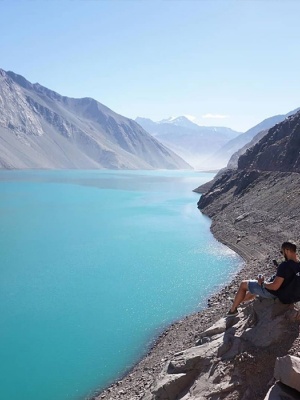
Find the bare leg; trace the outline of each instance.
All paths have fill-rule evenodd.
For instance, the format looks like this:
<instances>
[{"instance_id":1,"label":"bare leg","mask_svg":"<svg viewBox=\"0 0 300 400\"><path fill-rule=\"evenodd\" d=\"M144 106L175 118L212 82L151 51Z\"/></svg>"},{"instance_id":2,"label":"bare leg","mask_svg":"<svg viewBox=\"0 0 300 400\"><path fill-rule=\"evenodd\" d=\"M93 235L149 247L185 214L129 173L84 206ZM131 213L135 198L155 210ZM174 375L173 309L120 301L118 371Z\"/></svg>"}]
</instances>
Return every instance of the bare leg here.
<instances>
[{"instance_id":1,"label":"bare leg","mask_svg":"<svg viewBox=\"0 0 300 400\"><path fill-rule=\"evenodd\" d=\"M256 296L256 295L249 292L247 292L245 296L245 297L242 302L250 301L251 300L257 297Z\"/></svg>"},{"instance_id":2,"label":"bare leg","mask_svg":"<svg viewBox=\"0 0 300 400\"><path fill-rule=\"evenodd\" d=\"M233 312L234 312L241 303L242 302L243 302L246 297L246 295L248 291L248 281L246 280L244 281L242 281L239 288L237 292L231 308L230 311Z\"/></svg>"}]
</instances>

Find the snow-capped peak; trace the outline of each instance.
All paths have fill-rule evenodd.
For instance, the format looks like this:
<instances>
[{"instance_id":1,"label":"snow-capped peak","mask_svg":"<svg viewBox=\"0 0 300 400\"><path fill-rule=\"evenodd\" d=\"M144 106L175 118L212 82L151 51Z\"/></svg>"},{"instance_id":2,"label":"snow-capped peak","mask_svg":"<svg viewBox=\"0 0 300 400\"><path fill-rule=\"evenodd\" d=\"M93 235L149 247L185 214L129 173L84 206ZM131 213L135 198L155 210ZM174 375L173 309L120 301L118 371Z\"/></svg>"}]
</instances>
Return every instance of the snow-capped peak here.
<instances>
[{"instance_id":1,"label":"snow-capped peak","mask_svg":"<svg viewBox=\"0 0 300 400\"><path fill-rule=\"evenodd\" d=\"M178 117L171 116L171 117L164 119L160 121L157 122L159 123L170 123L177 119Z\"/></svg>"},{"instance_id":2,"label":"snow-capped peak","mask_svg":"<svg viewBox=\"0 0 300 400\"><path fill-rule=\"evenodd\" d=\"M196 121L196 117L195 117L188 115L183 115L185 116L181 116L175 117L173 116L166 119L164 119L160 121L157 122L160 124L172 124L178 126L191 128L195 128L195 125L198 126L195 121Z\"/></svg>"}]
</instances>

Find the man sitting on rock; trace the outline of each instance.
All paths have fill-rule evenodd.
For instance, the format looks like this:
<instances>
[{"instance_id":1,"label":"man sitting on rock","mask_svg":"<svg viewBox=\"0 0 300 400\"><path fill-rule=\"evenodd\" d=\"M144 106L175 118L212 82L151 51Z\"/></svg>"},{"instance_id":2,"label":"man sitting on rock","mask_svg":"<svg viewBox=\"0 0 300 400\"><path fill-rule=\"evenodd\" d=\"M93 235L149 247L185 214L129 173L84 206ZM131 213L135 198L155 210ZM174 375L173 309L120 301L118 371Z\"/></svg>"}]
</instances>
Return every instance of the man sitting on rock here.
<instances>
[{"instance_id":1,"label":"man sitting on rock","mask_svg":"<svg viewBox=\"0 0 300 400\"><path fill-rule=\"evenodd\" d=\"M264 277L260 275L257 280L246 280L242 281L234 300L231 308L226 317L232 317L237 315L238 313L237 307L243 302L251 299L258 295L264 298L269 298L273 299L278 298L283 304L290 304L300 300L300 263L296 253L297 247L292 241L285 241L281 247L281 253L284 257L285 260L278 266L275 278L273 281L268 281L264 282Z\"/></svg>"}]
</instances>

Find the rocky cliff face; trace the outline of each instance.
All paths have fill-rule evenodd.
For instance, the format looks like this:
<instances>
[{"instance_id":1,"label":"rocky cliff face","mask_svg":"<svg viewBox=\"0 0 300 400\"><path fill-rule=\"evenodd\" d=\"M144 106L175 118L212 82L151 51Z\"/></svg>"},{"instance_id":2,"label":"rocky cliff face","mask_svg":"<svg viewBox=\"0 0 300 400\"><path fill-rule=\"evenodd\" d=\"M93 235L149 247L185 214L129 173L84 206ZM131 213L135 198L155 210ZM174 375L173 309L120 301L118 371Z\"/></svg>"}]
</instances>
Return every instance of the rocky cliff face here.
<instances>
[{"instance_id":1,"label":"rocky cliff face","mask_svg":"<svg viewBox=\"0 0 300 400\"><path fill-rule=\"evenodd\" d=\"M269 171L296 172L300 173L300 112L298 112L281 123L276 125L268 131L268 133L255 145L239 158L238 163L238 169Z\"/></svg>"},{"instance_id":2,"label":"rocky cliff face","mask_svg":"<svg viewBox=\"0 0 300 400\"><path fill-rule=\"evenodd\" d=\"M151 389L141 399L146 400L175 400L182 399L186 400L205 399L263 399L266 391L265 386L265 380L271 380L273 375L269 369L269 365L275 365L276 358L284 356L297 337L300 314L291 306L283 305L273 300L265 299L261 301L256 300L253 305L243 308L237 318L228 319L222 318L203 332L200 332L198 340L193 347L177 353L166 363L165 367ZM292 381L293 387L299 387L296 376ZM300 366L300 359L295 357L295 362ZM293 371L289 372L286 371L286 375L291 375ZM275 345L281 343L280 347ZM298 380L300 376L298 371Z\"/></svg>"},{"instance_id":3,"label":"rocky cliff face","mask_svg":"<svg viewBox=\"0 0 300 400\"><path fill-rule=\"evenodd\" d=\"M232 156L226 169L220 170L213 180L196 189L195 192L202 193L206 193L211 189L221 185L222 191L227 190L223 180L233 176L238 176L239 181L244 174L237 171L248 171L252 170L263 171L300 172L300 110L297 113L292 115L270 129L259 133L253 138L251 142L242 148ZM201 202L204 203L212 200L207 200L206 196L202 196ZM244 179L249 180L249 176ZM232 179L229 179L232 185ZM203 206L199 203L200 208Z\"/></svg>"},{"instance_id":4,"label":"rocky cliff face","mask_svg":"<svg viewBox=\"0 0 300 400\"><path fill-rule=\"evenodd\" d=\"M237 161L240 156L245 153L247 149L251 147L259 141L268 131L271 128L277 124L279 124L289 117L297 113L300 109L298 108L284 115L278 115L268 118L263 121L237 137L231 140L227 143L219 150L212 156L212 160L220 160L218 164L219 168L223 168L227 166L229 168L237 168Z\"/></svg>"},{"instance_id":5,"label":"rocky cliff face","mask_svg":"<svg viewBox=\"0 0 300 400\"><path fill-rule=\"evenodd\" d=\"M5 168L101 168L128 169L143 169L164 168L168 169L191 168L186 162L155 139L132 120L119 115L91 98L76 99L65 97L38 84L32 84L23 77L12 72L6 72L0 69L0 167Z\"/></svg>"},{"instance_id":6,"label":"rocky cliff face","mask_svg":"<svg viewBox=\"0 0 300 400\"><path fill-rule=\"evenodd\" d=\"M229 169L236 169L238 166L238 161L241 155L243 155L248 149L252 147L257 143L267 134L268 130L265 130L261 131L257 134L254 137L251 141L242 147L231 156L229 160L226 168Z\"/></svg>"},{"instance_id":7,"label":"rocky cliff face","mask_svg":"<svg viewBox=\"0 0 300 400\"><path fill-rule=\"evenodd\" d=\"M300 220L300 204L299 200L300 188L299 162L300 158L300 111L295 115L290 117L283 122L270 129L268 133L254 146L241 156L238 162L238 170L227 170L216 179L209 190L199 200L198 207L213 219L212 230L218 238L223 229L222 224L228 228L231 234L226 240L230 246L234 248L237 240L242 242L247 241L250 249L253 241L259 241L262 248L268 248L271 239L277 237L280 242L293 237L296 241L300 239L299 231L296 227L295 221ZM250 232L253 237L250 241Z\"/></svg>"}]
</instances>

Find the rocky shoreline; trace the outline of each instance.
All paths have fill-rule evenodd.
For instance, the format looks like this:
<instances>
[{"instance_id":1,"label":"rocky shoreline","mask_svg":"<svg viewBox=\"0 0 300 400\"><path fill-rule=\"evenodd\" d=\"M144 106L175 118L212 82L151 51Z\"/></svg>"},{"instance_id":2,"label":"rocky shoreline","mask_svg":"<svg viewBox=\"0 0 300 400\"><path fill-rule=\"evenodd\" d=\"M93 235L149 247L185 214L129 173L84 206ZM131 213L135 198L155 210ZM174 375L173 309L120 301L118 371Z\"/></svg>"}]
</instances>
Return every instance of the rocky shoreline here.
<instances>
[{"instance_id":1,"label":"rocky shoreline","mask_svg":"<svg viewBox=\"0 0 300 400\"><path fill-rule=\"evenodd\" d=\"M174 323L160 335L153 346L140 362L133 367L124 377L93 397L94 400L115 400L119 399L134 400L142 399L164 367L167 360L177 353L195 345L200 334L226 314L231 304L232 299L242 279L252 278L263 272L267 277L274 273L273 259L280 257L279 251L281 243L285 240L291 238L299 243L299 232L297 228L300 218L300 207L298 193L300 186L300 174L271 173L269 172L255 177L255 182L248 178L248 186L241 188L240 197L233 193L239 186L239 177L231 176L227 192L220 196L218 189L218 201L215 202L213 197L208 199L207 204L201 204L202 211L212 219L211 231L218 240L238 253L244 260L244 264L241 270L235 275L230 283L208 299L207 306L204 310L188 316ZM289 355L300 355L300 343L297 339L289 350ZM225 398L240 399L239 393ZM253 190L247 190L251 184ZM269 373L274 368L272 364Z\"/></svg>"},{"instance_id":2,"label":"rocky shoreline","mask_svg":"<svg viewBox=\"0 0 300 400\"><path fill-rule=\"evenodd\" d=\"M209 298L207 303L207 307L203 310L188 316L170 325L156 340L152 347L142 360L138 363L124 376L100 393L92 397L93 400L105 399L110 400L124 399L129 400L137 400L142 398L146 390L150 388L156 378L163 368L168 358L178 352L195 345L201 332L205 330L214 323L226 314L231 304L231 300L233 297L240 281L250 276L255 278L261 271L261 265L266 264L264 271L270 270L270 276L274 269L271 265L267 266L267 260L263 258L259 259L259 263L245 257L243 249L238 244L234 247L234 251L241 255L244 254L244 264L240 271L236 273L231 282ZM226 244L226 236L224 231L224 238L223 243Z\"/></svg>"},{"instance_id":3,"label":"rocky shoreline","mask_svg":"<svg viewBox=\"0 0 300 400\"><path fill-rule=\"evenodd\" d=\"M205 309L187 316L180 320L173 323L157 338L152 346L142 360L135 365L126 375L118 380L103 391L93 396L90 400L98 400L102 399L113 400L121 399L132 400L136 400L141 399L146 390L150 388L158 374L160 373L169 357L176 353L194 345L198 338L198 334L206 329L220 318L226 314L231 303L231 299L235 293L237 282L245 276L248 269L245 264L242 269L236 274L231 283L226 286L209 298ZM258 269L253 268L253 274L257 276Z\"/></svg>"}]
</instances>

